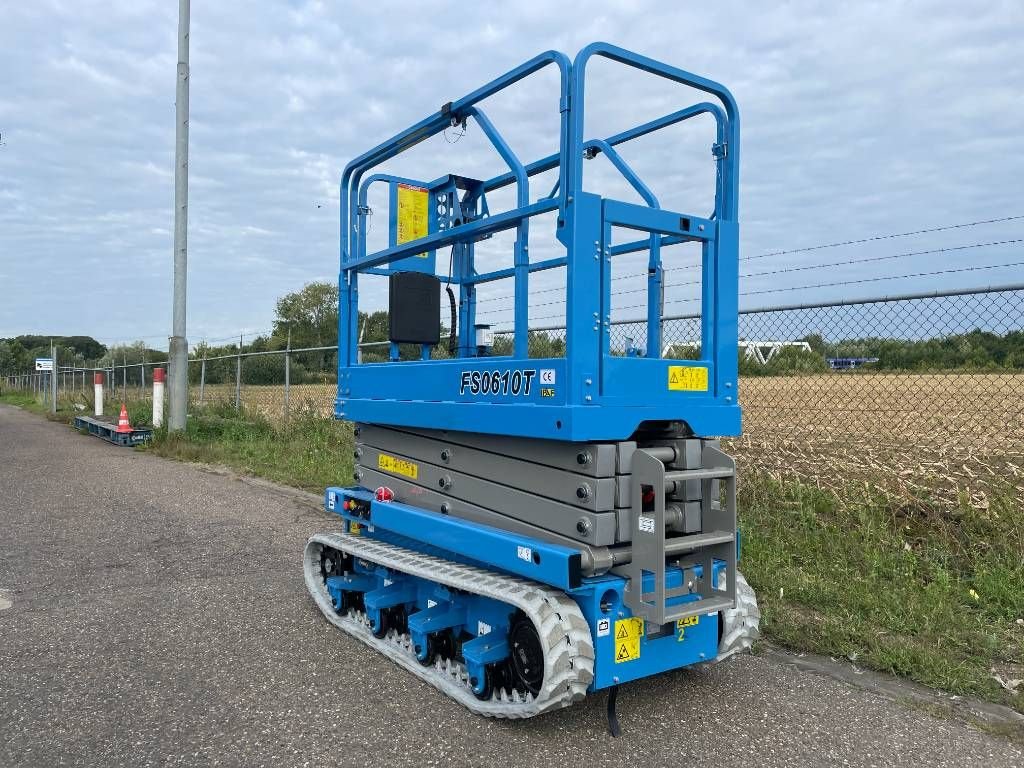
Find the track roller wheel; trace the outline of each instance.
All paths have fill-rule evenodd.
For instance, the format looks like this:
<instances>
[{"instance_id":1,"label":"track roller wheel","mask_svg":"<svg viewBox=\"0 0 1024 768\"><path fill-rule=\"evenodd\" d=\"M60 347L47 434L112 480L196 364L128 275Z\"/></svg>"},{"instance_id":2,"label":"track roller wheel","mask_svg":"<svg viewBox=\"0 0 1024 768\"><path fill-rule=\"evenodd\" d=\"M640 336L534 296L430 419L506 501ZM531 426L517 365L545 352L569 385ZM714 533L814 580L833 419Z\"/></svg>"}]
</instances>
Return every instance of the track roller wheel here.
<instances>
[{"instance_id":1,"label":"track roller wheel","mask_svg":"<svg viewBox=\"0 0 1024 768\"><path fill-rule=\"evenodd\" d=\"M453 640L450 631L445 631L431 634L427 636L427 645L425 649L421 649L417 647L417 661L423 666L428 667L433 666L438 657L444 659L452 657L454 646Z\"/></svg>"},{"instance_id":2,"label":"track roller wheel","mask_svg":"<svg viewBox=\"0 0 1024 768\"><path fill-rule=\"evenodd\" d=\"M363 592L345 590L341 593L341 606L336 608L336 612L340 615L345 616L349 614L352 610L359 611L363 610Z\"/></svg>"},{"instance_id":3,"label":"track roller wheel","mask_svg":"<svg viewBox=\"0 0 1024 768\"><path fill-rule=\"evenodd\" d=\"M399 605L386 610L389 614L389 626L400 634L406 634L408 631L408 614L405 605Z\"/></svg>"},{"instance_id":4,"label":"track roller wheel","mask_svg":"<svg viewBox=\"0 0 1024 768\"><path fill-rule=\"evenodd\" d=\"M534 624L523 613L518 613L511 623L508 635L508 641L510 649L510 675L512 685L523 692L527 692L535 696L541 691L544 675L544 650Z\"/></svg>"},{"instance_id":5,"label":"track roller wheel","mask_svg":"<svg viewBox=\"0 0 1024 768\"><path fill-rule=\"evenodd\" d=\"M379 617L376 622L371 622L371 630L374 637L380 639L386 637L391 627L391 617L389 608L379 611Z\"/></svg>"},{"instance_id":6,"label":"track roller wheel","mask_svg":"<svg viewBox=\"0 0 1024 768\"><path fill-rule=\"evenodd\" d=\"M496 678L497 674L496 665L489 665L485 667L483 682L474 677L469 680L471 686L475 697L479 700L484 701L490 700L496 687Z\"/></svg>"}]
</instances>

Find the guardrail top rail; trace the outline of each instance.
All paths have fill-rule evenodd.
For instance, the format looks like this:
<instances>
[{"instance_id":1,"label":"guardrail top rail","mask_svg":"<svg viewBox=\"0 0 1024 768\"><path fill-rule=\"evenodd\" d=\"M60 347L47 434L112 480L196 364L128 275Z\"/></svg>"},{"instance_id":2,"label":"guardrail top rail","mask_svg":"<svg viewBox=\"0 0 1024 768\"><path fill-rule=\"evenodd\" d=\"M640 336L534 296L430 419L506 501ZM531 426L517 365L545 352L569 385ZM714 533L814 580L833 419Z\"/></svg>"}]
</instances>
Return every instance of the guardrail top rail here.
<instances>
[{"instance_id":1,"label":"guardrail top rail","mask_svg":"<svg viewBox=\"0 0 1024 768\"><path fill-rule=\"evenodd\" d=\"M360 421L574 440L625 439L645 422L682 421L698 435L738 435L741 415L736 396L739 115L731 93L713 81L602 42L584 48L572 62L560 52L545 52L438 111L349 163L341 179L341 251L337 417ZM361 364L358 354L359 274L387 275L392 282L391 316L420 300L396 292L396 274L422 273L425 301L441 291L436 271L436 252L451 247L450 284L458 288L457 342L449 359L431 359L438 337L392 338L389 361ZM713 116L717 127L711 151L717 165L714 210L707 216L662 209L654 192L620 156L614 147L703 113ZM604 139L584 135L584 93L588 63L596 56L707 93L715 102L699 102ZM559 152L530 162L520 160L479 105L484 99L551 65L559 70ZM510 169L490 179L478 180L447 174L428 182L370 171L428 138L472 120ZM662 248L679 243L698 243L702 251L701 343L697 360L661 359ZM610 345L611 263L616 255L648 253L646 349L621 350ZM529 358L529 285L531 273L561 267L567 269L565 357L538 359ZM503 278L514 282L514 321L507 355L490 346L485 326L477 326L477 285ZM603 153L644 201L642 205L606 198L583 189L583 159ZM367 188L376 182L389 185L389 247L367 254ZM474 243L504 229L516 231L511 268L479 273L474 266ZM530 262L529 229L533 216L556 213L556 237L565 254ZM517 190L515 206L503 211L489 211L487 193L513 183ZM530 177L557 169L558 183L547 196L531 196ZM419 360L401 360L398 341L419 344ZM641 238L613 243L613 232L639 231Z\"/></svg>"}]
</instances>

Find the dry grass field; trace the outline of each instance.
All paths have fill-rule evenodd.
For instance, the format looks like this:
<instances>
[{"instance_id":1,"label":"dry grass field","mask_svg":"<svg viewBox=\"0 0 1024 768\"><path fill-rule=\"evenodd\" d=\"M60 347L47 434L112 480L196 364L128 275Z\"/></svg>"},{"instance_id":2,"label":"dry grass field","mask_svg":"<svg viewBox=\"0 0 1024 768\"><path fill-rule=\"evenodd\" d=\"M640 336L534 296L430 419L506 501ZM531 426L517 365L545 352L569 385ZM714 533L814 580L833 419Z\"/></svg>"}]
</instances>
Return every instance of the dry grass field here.
<instances>
[{"instance_id":1,"label":"dry grass field","mask_svg":"<svg viewBox=\"0 0 1024 768\"><path fill-rule=\"evenodd\" d=\"M740 395L744 410L744 437L729 442L729 448L742 464L759 468L779 478L797 477L823 488L839 489L853 481L892 495L934 496L943 500L958 500L983 509L993 488L1024 496L1024 372L1017 374L980 374L832 373L803 376L747 377L741 381ZM290 387L290 409L309 410L329 417L333 410L334 384L301 384ZM275 421L284 414L283 386L242 386L244 406ZM207 385L203 397L207 402L234 401L234 385Z\"/></svg>"},{"instance_id":2,"label":"dry grass field","mask_svg":"<svg viewBox=\"0 0 1024 768\"><path fill-rule=\"evenodd\" d=\"M828 374L811 376L748 378L741 382L740 398L744 408L744 436L731 442L731 450L742 460L781 478L795 475L823 487L838 488L853 481L893 494L953 498L984 508L993 489L1024 495L1024 374Z\"/></svg>"}]
</instances>

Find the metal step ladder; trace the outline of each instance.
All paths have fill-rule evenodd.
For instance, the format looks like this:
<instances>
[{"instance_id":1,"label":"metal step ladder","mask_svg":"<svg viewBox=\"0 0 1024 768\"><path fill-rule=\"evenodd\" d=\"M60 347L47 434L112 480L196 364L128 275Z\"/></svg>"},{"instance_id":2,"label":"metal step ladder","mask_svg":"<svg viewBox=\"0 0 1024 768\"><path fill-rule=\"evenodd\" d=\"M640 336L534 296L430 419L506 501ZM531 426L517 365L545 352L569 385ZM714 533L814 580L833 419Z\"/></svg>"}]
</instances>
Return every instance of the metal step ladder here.
<instances>
[{"instance_id":1,"label":"metal step ladder","mask_svg":"<svg viewBox=\"0 0 1024 768\"><path fill-rule=\"evenodd\" d=\"M702 448L700 468L681 470L670 469L649 450L637 449L632 458L632 560L612 571L628 578L624 602L635 616L643 617L649 626L649 631L657 631L663 625L690 617L733 608L735 604L736 574L736 481L734 460L707 442ZM666 534L666 493L688 481L701 481L701 532L685 535ZM675 567L683 571L682 585L669 588L666 583L666 573ZM725 565L725 589L719 589L713 575L716 561ZM700 599L681 602L673 598L697 594ZM653 589L644 590L644 577L653 582ZM724 498L719 498L719 489L724 490Z\"/></svg>"}]
</instances>

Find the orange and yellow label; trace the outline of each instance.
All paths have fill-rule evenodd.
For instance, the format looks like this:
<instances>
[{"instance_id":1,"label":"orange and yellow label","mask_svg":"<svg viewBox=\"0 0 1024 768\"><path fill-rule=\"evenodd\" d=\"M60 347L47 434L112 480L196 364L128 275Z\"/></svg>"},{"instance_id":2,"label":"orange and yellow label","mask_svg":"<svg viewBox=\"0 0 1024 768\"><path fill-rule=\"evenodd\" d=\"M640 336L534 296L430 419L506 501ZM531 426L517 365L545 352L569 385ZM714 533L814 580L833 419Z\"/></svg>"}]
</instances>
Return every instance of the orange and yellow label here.
<instances>
[{"instance_id":1,"label":"orange and yellow label","mask_svg":"<svg viewBox=\"0 0 1024 768\"><path fill-rule=\"evenodd\" d=\"M418 479L418 465L410 461L393 456L381 453L378 457L378 468L391 474L400 475L412 479Z\"/></svg>"}]
</instances>

